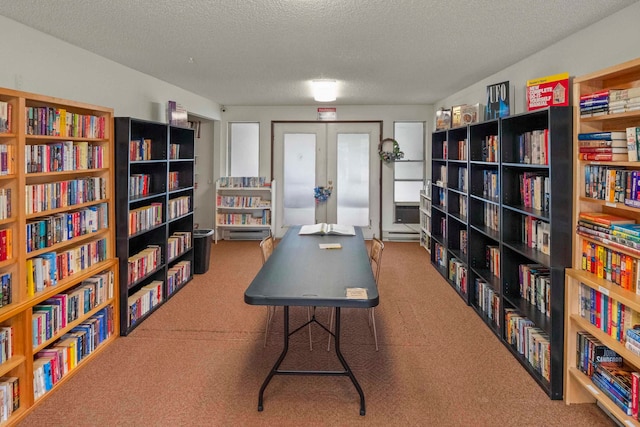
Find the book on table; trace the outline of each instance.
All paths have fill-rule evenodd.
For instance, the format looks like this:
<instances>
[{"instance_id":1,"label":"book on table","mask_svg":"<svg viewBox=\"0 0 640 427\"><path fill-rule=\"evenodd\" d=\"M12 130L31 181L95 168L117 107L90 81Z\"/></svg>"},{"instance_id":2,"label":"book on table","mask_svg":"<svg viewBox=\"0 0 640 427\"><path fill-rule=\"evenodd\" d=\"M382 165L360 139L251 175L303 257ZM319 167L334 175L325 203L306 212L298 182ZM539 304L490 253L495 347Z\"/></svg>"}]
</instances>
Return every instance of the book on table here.
<instances>
[{"instance_id":1,"label":"book on table","mask_svg":"<svg viewBox=\"0 0 640 427\"><path fill-rule=\"evenodd\" d=\"M308 225L303 225L299 231L299 235L355 235L355 230L353 226L335 224L319 223L318 224Z\"/></svg>"}]
</instances>

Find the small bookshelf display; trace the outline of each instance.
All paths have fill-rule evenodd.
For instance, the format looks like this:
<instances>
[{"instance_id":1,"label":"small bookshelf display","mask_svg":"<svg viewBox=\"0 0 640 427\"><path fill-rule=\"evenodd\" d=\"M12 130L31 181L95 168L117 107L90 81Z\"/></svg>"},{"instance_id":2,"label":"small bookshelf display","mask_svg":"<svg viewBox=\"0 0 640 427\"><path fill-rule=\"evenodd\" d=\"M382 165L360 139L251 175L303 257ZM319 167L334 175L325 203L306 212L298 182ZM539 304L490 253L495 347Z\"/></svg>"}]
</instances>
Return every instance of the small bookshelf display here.
<instances>
[{"instance_id":1,"label":"small bookshelf display","mask_svg":"<svg viewBox=\"0 0 640 427\"><path fill-rule=\"evenodd\" d=\"M430 243L431 237L431 181L428 179L424 190L420 190L420 206L419 210L420 216L420 246L424 247L429 253L431 249Z\"/></svg>"},{"instance_id":2,"label":"small bookshelf display","mask_svg":"<svg viewBox=\"0 0 640 427\"><path fill-rule=\"evenodd\" d=\"M275 199L276 181L269 181L264 177L220 177L216 183L215 236L215 242L224 239L251 240L260 240L270 234L273 235L273 207L272 203Z\"/></svg>"},{"instance_id":3,"label":"small bookshelf display","mask_svg":"<svg viewBox=\"0 0 640 427\"><path fill-rule=\"evenodd\" d=\"M115 121L117 224L116 231L117 251L120 267L120 335L127 335L188 282L192 279L192 268L194 260L193 243L194 147L194 131L191 129L127 117L116 117Z\"/></svg>"},{"instance_id":4,"label":"small bookshelf display","mask_svg":"<svg viewBox=\"0 0 640 427\"><path fill-rule=\"evenodd\" d=\"M118 336L118 265L115 256L115 238L112 225L114 219L113 124L113 109L57 98L0 88L0 341L0 406L0 423L16 424L50 393L88 363Z\"/></svg>"},{"instance_id":5,"label":"small bookshelf display","mask_svg":"<svg viewBox=\"0 0 640 427\"><path fill-rule=\"evenodd\" d=\"M569 404L597 402L606 409L623 425L638 425L638 379L640 367L640 283L640 239L636 231L640 226L626 223L640 224L640 207L635 176L640 172L640 162L629 160L628 147L637 150L640 130L640 58L575 78L573 82L574 103L577 107L574 113L575 133L573 155L576 172L574 176L573 225L573 267L566 270L565 383L565 402ZM585 350L593 348L620 370L614 380L608 383L602 381L607 364L601 364ZM622 147L623 160L617 161L581 159L593 147L600 148L599 154L616 153L612 148ZM625 383L628 379L630 386L627 390Z\"/></svg>"},{"instance_id":6,"label":"small bookshelf display","mask_svg":"<svg viewBox=\"0 0 640 427\"><path fill-rule=\"evenodd\" d=\"M470 304L487 325L552 399L563 399L563 352L564 268L570 265L571 244L571 189L566 187L572 176L571 145L572 137L571 110L567 107L553 107L436 132L432 136L432 223L431 262L466 303Z\"/></svg>"}]
</instances>

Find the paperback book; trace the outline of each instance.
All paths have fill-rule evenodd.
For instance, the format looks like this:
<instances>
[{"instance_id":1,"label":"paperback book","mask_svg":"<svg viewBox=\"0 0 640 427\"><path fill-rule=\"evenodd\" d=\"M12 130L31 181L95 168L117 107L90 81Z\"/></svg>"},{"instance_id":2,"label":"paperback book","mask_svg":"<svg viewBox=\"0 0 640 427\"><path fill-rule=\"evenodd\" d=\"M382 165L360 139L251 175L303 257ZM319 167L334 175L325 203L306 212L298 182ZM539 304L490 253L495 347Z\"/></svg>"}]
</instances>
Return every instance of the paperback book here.
<instances>
[{"instance_id":1,"label":"paperback book","mask_svg":"<svg viewBox=\"0 0 640 427\"><path fill-rule=\"evenodd\" d=\"M484 110L484 120L490 120L502 117L510 116L510 109L513 104L513 91L510 87L509 81L505 81L503 82L487 85L486 94L486 104Z\"/></svg>"}]
</instances>

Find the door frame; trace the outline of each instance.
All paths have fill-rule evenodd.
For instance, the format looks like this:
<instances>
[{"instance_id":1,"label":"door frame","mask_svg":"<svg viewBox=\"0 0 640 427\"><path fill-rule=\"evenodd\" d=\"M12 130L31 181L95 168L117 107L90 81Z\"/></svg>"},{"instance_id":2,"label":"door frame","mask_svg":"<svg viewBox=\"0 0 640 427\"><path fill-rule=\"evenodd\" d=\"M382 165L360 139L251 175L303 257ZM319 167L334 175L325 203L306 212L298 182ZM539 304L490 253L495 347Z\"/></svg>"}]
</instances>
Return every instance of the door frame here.
<instances>
[{"instance_id":1,"label":"door frame","mask_svg":"<svg viewBox=\"0 0 640 427\"><path fill-rule=\"evenodd\" d=\"M272 120L270 130L271 134L270 155L270 180L273 180L274 172L274 160L275 138L275 134L274 129L276 124L341 124L358 123L379 124L379 129L380 141L376 141L379 145L382 139L383 131L383 120L338 120L334 121L314 120ZM383 225L382 210L383 201L382 194L382 162L380 159L379 164L379 180L378 184L379 194L379 212L378 214L380 219L379 224L378 236L382 240L382 223Z\"/></svg>"}]
</instances>

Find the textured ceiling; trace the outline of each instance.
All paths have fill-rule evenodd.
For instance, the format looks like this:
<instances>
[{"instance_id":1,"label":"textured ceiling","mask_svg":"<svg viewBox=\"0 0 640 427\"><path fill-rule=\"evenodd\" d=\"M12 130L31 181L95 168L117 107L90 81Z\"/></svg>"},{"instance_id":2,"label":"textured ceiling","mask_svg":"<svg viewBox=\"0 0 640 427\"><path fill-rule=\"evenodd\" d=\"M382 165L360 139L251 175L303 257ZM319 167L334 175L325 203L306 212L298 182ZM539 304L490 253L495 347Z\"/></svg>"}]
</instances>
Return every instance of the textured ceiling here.
<instances>
[{"instance_id":1,"label":"textured ceiling","mask_svg":"<svg viewBox=\"0 0 640 427\"><path fill-rule=\"evenodd\" d=\"M336 79L339 83L338 101L331 104L430 104L472 84L635 2L629 0L231 0L0 0L0 14L72 44L225 105L312 105L309 80L320 78Z\"/></svg>"}]
</instances>

